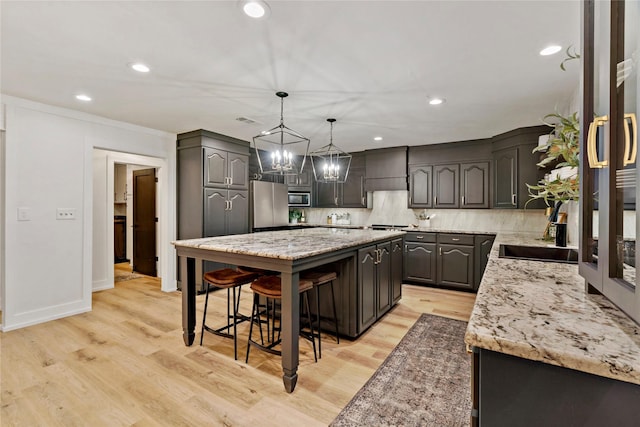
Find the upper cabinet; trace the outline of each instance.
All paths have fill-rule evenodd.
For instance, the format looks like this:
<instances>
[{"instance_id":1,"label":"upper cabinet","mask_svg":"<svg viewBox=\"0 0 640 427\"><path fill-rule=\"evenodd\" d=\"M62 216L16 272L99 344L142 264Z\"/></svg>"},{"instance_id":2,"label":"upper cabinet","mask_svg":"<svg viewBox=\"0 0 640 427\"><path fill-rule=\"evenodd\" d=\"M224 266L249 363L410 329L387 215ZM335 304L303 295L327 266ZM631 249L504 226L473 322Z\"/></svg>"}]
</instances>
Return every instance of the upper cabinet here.
<instances>
[{"instance_id":1,"label":"upper cabinet","mask_svg":"<svg viewBox=\"0 0 640 427\"><path fill-rule=\"evenodd\" d=\"M371 150L365 150L365 156L366 170L365 191L382 191L407 190L407 147L394 147L390 148Z\"/></svg>"},{"instance_id":2,"label":"upper cabinet","mask_svg":"<svg viewBox=\"0 0 640 427\"><path fill-rule=\"evenodd\" d=\"M326 207L363 208L367 208L367 198L365 190L365 152L352 153L352 159L347 178L345 183L315 183L315 207Z\"/></svg>"},{"instance_id":3,"label":"upper cabinet","mask_svg":"<svg viewBox=\"0 0 640 427\"><path fill-rule=\"evenodd\" d=\"M527 184L534 185L544 176L545 171L537 166L540 155L531 151L537 146L539 136L548 134L551 129L547 126L535 126L521 128L492 137L494 191L493 204L494 208L504 208L521 209L525 208L540 209L546 207L544 201L539 199L529 202L529 193Z\"/></svg>"},{"instance_id":4,"label":"upper cabinet","mask_svg":"<svg viewBox=\"0 0 640 427\"><path fill-rule=\"evenodd\" d=\"M638 70L640 53L640 5L638 1L584 1L581 6L583 19L582 60L583 104L580 116L581 154L580 207L582 211L580 226L580 252L579 271L586 281L588 289L601 292L637 322L640 322L640 292L636 269L640 256L636 254L636 243L640 235L640 227L635 204L638 197L637 115L640 108L640 74Z\"/></svg>"},{"instance_id":5,"label":"upper cabinet","mask_svg":"<svg viewBox=\"0 0 640 427\"><path fill-rule=\"evenodd\" d=\"M207 147L203 147L204 175L204 185L210 187L223 187L233 189L248 189L248 184L249 159L246 154L240 154L220 149Z\"/></svg>"},{"instance_id":6,"label":"upper cabinet","mask_svg":"<svg viewBox=\"0 0 640 427\"><path fill-rule=\"evenodd\" d=\"M490 169L491 147L490 140L475 140L460 142L418 147L411 147L409 151L409 208L489 208L490 186Z\"/></svg>"},{"instance_id":7,"label":"upper cabinet","mask_svg":"<svg viewBox=\"0 0 640 427\"><path fill-rule=\"evenodd\" d=\"M313 169L311 163L309 159L307 159L303 170L300 174L296 175L284 175L284 182L288 187L290 191L305 191L310 192L312 189L314 181L314 176Z\"/></svg>"}]
</instances>

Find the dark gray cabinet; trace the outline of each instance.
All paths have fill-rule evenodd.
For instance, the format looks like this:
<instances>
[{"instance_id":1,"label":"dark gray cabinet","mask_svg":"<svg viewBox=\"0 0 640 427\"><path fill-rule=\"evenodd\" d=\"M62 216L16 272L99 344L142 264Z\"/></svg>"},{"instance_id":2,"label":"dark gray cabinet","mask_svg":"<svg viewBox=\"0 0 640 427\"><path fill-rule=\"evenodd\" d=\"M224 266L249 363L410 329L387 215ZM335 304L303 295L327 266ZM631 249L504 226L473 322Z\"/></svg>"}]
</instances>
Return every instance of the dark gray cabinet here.
<instances>
[{"instance_id":1,"label":"dark gray cabinet","mask_svg":"<svg viewBox=\"0 0 640 427\"><path fill-rule=\"evenodd\" d=\"M399 238L391 241L391 305L393 305L401 299L402 293L403 271L403 238Z\"/></svg>"},{"instance_id":2,"label":"dark gray cabinet","mask_svg":"<svg viewBox=\"0 0 640 427\"><path fill-rule=\"evenodd\" d=\"M416 284L443 286L475 291L480 283L495 236L488 234L477 235L464 233L442 233L409 231L404 238L404 280Z\"/></svg>"},{"instance_id":3,"label":"dark gray cabinet","mask_svg":"<svg viewBox=\"0 0 640 427\"><path fill-rule=\"evenodd\" d=\"M414 165L409 167L409 207L416 208L433 208L433 196L432 192L433 182L433 166L429 165Z\"/></svg>"},{"instance_id":4,"label":"dark gray cabinet","mask_svg":"<svg viewBox=\"0 0 640 427\"><path fill-rule=\"evenodd\" d=\"M493 235L477 235L474 237L475 257L475 266L474 281L475 289L477 289L480 283L486 267L495 238Z\"/></svg>"},{"instance_id":5,"label":"dark gray cabinet","mask_svg":"<svg viewBox=\"0 0 640 427\"><path fill-rule=\"evenodd\" d=\"M492 154L494 174L494 200L493 207L498 208L524 209L525 207L535 209L545 208L544 200L534 200L529 203L529 193L527 184L536 185L544 176L545 171L536 166L540 159L539 154L531 152L537 145L539 136L548 134L551 129L547 126L534 126L521 128L492 137Z\"/></svg>"},{"instance_id":6,"label":"dark gray cabinet","mask_svg":"<svg viewBox=\"0 0 640 427\"><path fill-rule=\"evenodd\" d=\"M288 187L290 191L312 191L314 180L314 175L312 167L308 159L303 170L300 174L296 175L284 175L284 182Z\"/></svg>"},{"instance_id":7,"label":"dark gray cabinet","mask_svg":"<svg viewBox=\"0 0 640 427\"><path fill-rule=\"evenodd\" d=\"M210 187L221 187L235 189L244 189L248 188L248 179L249 159L247 154L240 154L210 147L203 147L203 172L203 185Z\"/></svg>"},{"instance_id":8,"label":"dark gray cabinet","mask_svg":"<svg viewBox=\"0 0 640 427\"><path fill-rule=\"evenodd\" d=\"M332 183L327 183L315 182L315 207L339 207L341 204L342 184Z\"/></svg>"},{"instance_id":9,"label":"dark gray cabinet","mask_svg":"<svg viewBox=\"0 0 640 427\"><path fill-rule=\"evenodd\" d=\"M499 208L518 208L518 196L517 192L518 184L518 148L508 148L494 152L495 187L494 198L494 207Z\"/></svg>"},{"instance_id":10,"label":"dark gray cabinet","mask_svg":"<svg viewBox=\"0 0 640 427\"><path fill-rule=\"evenodd\" d=\"M437 279L436 275L437 267L437 233L408 232L405 236L404 261L404 278L410 281L425 284L435 284Z\"/></svg>"},{"instance_id":11,"label":"dark gray cabinet","mask_svg":"<svg viewBox=\"0 0 640 427\"><path fill-rule=\"evenodd\" d=\"M460 169L458 164L451 164L449 165L438 165L433 167L433 178L434 208L459 208L459 171Z\"/></svg>"},{"instance_id":12,"label":"dark gray cabinet","mask_svg":"<svg viewBox=\"0 0 640 427\"><path fill-rule=\"evenodd\" d=\"M346 181L342 186L342 200L341 207L358 208L366 208L367 204L365 188L365 168L351 168Z\"/></svg>"},{"instance_id":13,"label":"dark gray cabinet","mask_svg":"<svg viewBox=\"0 0 640 427\"><path fill-rule=\"evenodd\" d=\"M452 287L474 290L474 239L473 235L453 234L438 234L437 280L439 284Z\"/></svg>"},{"instance_id":14,"label":"dark gray cabinet","mask_svg":"<svg viewBox=\"0 0 640 427\"><path fill-rule=\"evenodd\" d=\"M466 163L460 164L460 191L461 195L460 208L490 208L489 195L490 183L489 162L477 162L475 163Z\"/></svg>"},{"instance_id":15,"label":"dark gray cabinet","mask_svg":"<svg viewBox=\"0 0 640 427\"><path fill-rule=\"evenodd\" d=\"M365 151L365 166L366 172L365 191L382 191L407 190L407 147L394 147L389 148Z\"/></svg>"},{"instance_id":16,"label":"dark gray cabinet","mask_svg":"<svg viewBox=\"0 0 640 427\"><path fill-rule=\"evenodd\" d=\"M177 135L177 239L189 239L248 232L249 143L244 141L204 130L199 130ZM213 267L209 264L195 266L197 270L196 279L197 290L202 291L202 271Z\"/></svg>"},{"instance_id":17,"label":"dark gray cabinet","mask_svg":"<svg viewBox=\"0 0 640 427\"><path fill-rule=\"evenodd\" d=\"M392 287L391 276L392 270L391 241L375 244L358 250L358 298L359 306L358 329L361 333L389 310L392 305Z\"/></svg>"}]
</instances>

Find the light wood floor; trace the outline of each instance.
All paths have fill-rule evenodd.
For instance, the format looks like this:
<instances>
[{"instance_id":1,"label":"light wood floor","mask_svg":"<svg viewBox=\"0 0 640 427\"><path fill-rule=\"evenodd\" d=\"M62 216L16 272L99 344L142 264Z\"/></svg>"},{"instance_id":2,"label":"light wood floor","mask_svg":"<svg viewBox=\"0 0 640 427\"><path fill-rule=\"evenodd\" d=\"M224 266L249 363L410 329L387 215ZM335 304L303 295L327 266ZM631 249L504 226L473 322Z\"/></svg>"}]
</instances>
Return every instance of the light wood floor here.
<instances>
[{"instance_id":1,"label":"light wood floor","mask_svg":"<svg viewBox=\"0 0 640 427\"><path fill-rule=\"evenodd\" d=\"M179 426L319 426L329 424L373 373L422 313L430 313L468 321L475 294L404 285L402 301L357 341L341 340L338 346L330 335L323 336L323 358L314 364L310 343L302 339L298 385L293 394L287 394L282 386L280 358L252 349L249 365L243 363L248 323L240 325L239 360L234 362L232 340L206 334L203 346L186 347L183 343L181 325L181 293L161 293L159 278L142 278L117 283L115 289L93 293L93 312L74 316L1 334L1 426L113 426L125 425L148 426L156 425ZM209 316L225 306L226 291L212 293ZM243 292L242 312L250 312L250 290ZM198 334L205 296L198 296Z\"/></svg>"}]
</instances>

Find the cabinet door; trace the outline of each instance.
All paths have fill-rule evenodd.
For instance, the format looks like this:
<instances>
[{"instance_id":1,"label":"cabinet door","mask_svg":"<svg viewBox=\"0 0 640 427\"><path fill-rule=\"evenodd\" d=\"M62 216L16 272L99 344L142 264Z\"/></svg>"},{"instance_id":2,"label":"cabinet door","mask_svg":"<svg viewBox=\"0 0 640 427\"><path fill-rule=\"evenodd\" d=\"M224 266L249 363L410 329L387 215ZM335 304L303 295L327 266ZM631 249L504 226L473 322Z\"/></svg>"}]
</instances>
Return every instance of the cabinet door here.
<instances>
[{"instance_id":1,"label":"cabinet door","mask_svg":"<svg viewBox=\"0 0 640 427\"><path fill-rule=\"evenodd\" d=\"M411 166L409 169L409 208L431 208L433 205L432 184L433 186L432 180L433 166Z\"/></svg>"},{"instance_id":2,"label":"cabinet door","mask_svg":"<svg viewBox=\"0 0 640 427\"><path fill-rule=\"evenodd\" d=\"M495 184L494 201L494 207L499 208L517 208L518 202L517 198L518 174L518 147L496 151L493 156L494 162L494 180Z\"/></svg>"},{"instance_id":3,"label":"cabinet door","mask_svg":"<svg viewBox=\"0 0 640 427\"><path fill-rule=\"evenodd\" d=\"M439 208L459 208L459 165L442 165L434 166L433 170L434 180L434 207Z\"/></svg>"},{"instance_id":4,"label":"cabinet door","mask_svg":"<svg viewBox=\"0 0 640 427\"><path fill-rule=\"evenodd\" d=\"M365 169L350 169L346 182L342 186L342 207L357 207L359 208L366 207L366 194L364 190L365 178Z\"/></svg>"},{"instance_id":5,"label":"cabinet door","mask_svg":"<svg viewBox=\"0 0 640 427\"><path fill-rule=\"evenodd\" d=\"M403 270L403 240L402 238L396 239L391 242L391 269L392 305L398 302L401 298L402 292Z\"/></svg>"},{"instance_id":6,"label":"cabinet door","mask_svg":"<svg viewBox=\"0 0 640 427\"><path fill-rule=\"evenodd\" d=\"M335 207L339 206L339 202L338 191L341 184L333 183L321 183L317 182L316 185L316 207Z\"/></svg>"},{"instance_id":7,"label":"cabinet door","mask_svg":"<svg viewBox=\"0 0 640 427\"><path fill-rule=\"evenodd\" d=\"M461 183L461 208L489 208L489 162L480 162L478 163L466 163L460 165Z\"/></svg>"},{"instance_id":8,"label":"cabinet door","mask_svg":"<svg viewBox=\"0 0 640 427\"><path fill-rule=\"evenodd\" d=\"M127 165L123 164L114 164L114 203L126 203L126 177Z\"/></svg>"},{"instance_id":9,"label":"cabinet door","mask_svg":"<svg viewBox=\"0 0 640 427\"><path fill-rule=\"evenodd\" d=\"M377 259L376 246L375 245L364 248L358 250L358 307L359 311L358 322L358 332L360 333L376 321L376 298L377 294L376 277L376 263Z\"/></svg>"},{"instance_id":10,"label":"cabinet door","mask_svg":"<svg viewBox=\"0 0 640 427\"><path fill-rule=\"evenodd\" d=\"M379 252L379 258L377 266L377 317L379 318L391 308L392 304L392 292L391 269L391 242L387 242L376 246Z\"/></svg>"},{"instance_id":11,"label":"cabinet door","mask_svg":"<svg viewBox=\"0 0 640 427\"><path fill-rule=\"evenodd\" d=\"M226 224L226 215L228 207L227 195L228 191L219 189L206 188L204 189L203 220L203 233L202 237L208 237L221 236L226 234L227 227Z\"/></svg>"},{"instance_id":12,"label":"cabinet door","mask_svg":"<svg viewBox=\"0 0 640 427\"><path fill-rule=\"evenodd\" d=\"M480 283L487 264L488 260L495 237L493 236L486 236L477 235L475 238L475 263L474 282L476 290Z\"/></svg>"},{"instance_id":13,"label":"cabinet door","mask_svg":"<svg viewBox=\"0 0 640 427\"><path fill-rule=\"evenodd\" d=\"M239 191L229 190L228 200L229 202L229 208L226 212L227 220L227 230L226 234L243 234L248 233L249 226L248 223L249 222L248 215L249 210L248 205L248 191Z\"/></svg>"},{"instance_id":14,"label":"cabinet door","mask_svg":"<svg viewBox=\"0 0 640 427\"><path fill-rule=\"evenodd\" d=\"M228 153L228 170L230 181L229 189L241 189L246 190L248 189L249 169L249 161L248 156L234 153Z\"/></svg>"},{"instance_id":15,"label":"cabinet door","mask_svg":"<svg viewBox=\"0 0 640 427\"><path fill-rule=\"evenodd\" d=\"M225 151L206 147L203 148L204 154L203 159L204 163L203 184L205 186L213 186L215 187L222 186L226 187L228 174L227 173L227 159L228 153Z\"/></svg>"},{"instance_id":16,"label":"cabinet door","mask_svg":"<svg viewBox=\"0 0 640 427\"><path fill-rule=\"evenodd\" d=\"M430 284L436 283L437 256L436 255L437 243L432 243L405 242L404 265L404 279L421 283Z\"/></svg>"},{"instance_id":17,"label":"cabinet door","mask_svg":"<svg viewBox=\"0 0 640 427\"><path fill-rule=\"evenodd\" d=\"M438 251L438 283L443 285L469 289L473 289L474 265L474 250L473 246L463 246L447 244L439 244Z\"/></svg>"}]
</instances>

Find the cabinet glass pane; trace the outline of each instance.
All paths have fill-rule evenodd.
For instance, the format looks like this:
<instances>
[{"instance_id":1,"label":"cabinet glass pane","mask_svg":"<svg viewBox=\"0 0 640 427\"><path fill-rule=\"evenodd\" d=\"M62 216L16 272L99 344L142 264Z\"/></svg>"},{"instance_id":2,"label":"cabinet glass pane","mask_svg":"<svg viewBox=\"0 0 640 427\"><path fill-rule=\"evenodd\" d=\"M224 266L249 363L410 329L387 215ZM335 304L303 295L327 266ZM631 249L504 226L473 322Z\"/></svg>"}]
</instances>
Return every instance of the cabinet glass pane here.
<instances>
[{"instance_id":1,"label":"cabinet glass pane","mask_svg":"<svg viewBox=\"0 0 640 427\"><path fill-rule=\"evenodd\" d=\"M619 120L614 124L617 128L616 146L614 163L615 171L615 199L616 203L615 224L615 269L610 273L613 277L622 279L630 285L634 286L636 281L635 256L636 242L636 179L637 151L637 124L638 82L639 75L638 71L639 57L638 28L640 20L640 10L637 2L629 1L623 3L619 3L619 7L624 7L624 30L619 33L622 38L622 48L618 53L616 72L616 97L618 101L618 106L623 109L618 116Z\"/></svg>"}]
</instances>

